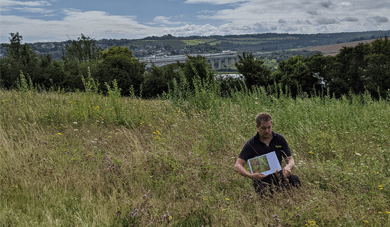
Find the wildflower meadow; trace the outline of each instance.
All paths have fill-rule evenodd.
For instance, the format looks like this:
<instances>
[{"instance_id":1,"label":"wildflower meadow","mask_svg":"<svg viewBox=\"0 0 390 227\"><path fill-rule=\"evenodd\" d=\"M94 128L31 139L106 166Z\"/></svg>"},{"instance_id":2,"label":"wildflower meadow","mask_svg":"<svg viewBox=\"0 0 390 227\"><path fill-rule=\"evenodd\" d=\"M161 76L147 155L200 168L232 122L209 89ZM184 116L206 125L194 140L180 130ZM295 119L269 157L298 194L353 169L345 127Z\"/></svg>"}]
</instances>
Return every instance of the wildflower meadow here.
<instances>
[{"instance_id":1,"label":"wildflower meadow","mask_svg":"<svg viewBox=\"0 0 390 227\"><path fill-rule=\"evenodd\" d=\"M103 95L97 89L92 78L85 78L86 91L69 93L60 90L40 91L23 79L18 90L0 90L0 226L283 226L390 226L390 99L373 100L368 93L357 95L350 94L337 99L328 94L298 95L296 99L276 88L271 93L264 88L232 92L231 96L222 98L212 86L196 86L192 95L177 89L158 99L148 100L133 96L121 97L116 84L106 84L109 94ZM285 136L291 148L296 164L292 172L301 178L302 188L279 192L272 198L260 198L255 194L252 182L236 173L233 166L245 142L257 132L254 120L257 112L268 111L273 117L273 130Z\"/></svg>"}]
</instances>

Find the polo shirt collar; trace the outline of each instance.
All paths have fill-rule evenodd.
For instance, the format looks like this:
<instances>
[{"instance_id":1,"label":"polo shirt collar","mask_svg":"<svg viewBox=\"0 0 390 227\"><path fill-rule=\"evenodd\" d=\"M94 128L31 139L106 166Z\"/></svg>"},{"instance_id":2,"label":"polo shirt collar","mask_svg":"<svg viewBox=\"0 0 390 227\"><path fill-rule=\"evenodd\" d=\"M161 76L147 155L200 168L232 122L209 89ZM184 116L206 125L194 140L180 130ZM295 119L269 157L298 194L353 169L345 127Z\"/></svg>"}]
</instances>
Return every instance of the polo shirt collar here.
<instances>
[{"instance_id":1,"label":"polo shirt collar","mask_svg":"<svg viewBox=\"0 0 390 227\"><path fill-rule=\"evenodd\" d=\"M271 143L275 138L276 134L273 130L272 133L272 138L270 142L270 145ZM257 131L256 135L256 139L260 142L264 144L260 139L259 134Z\"/></svg>"}]
</instances>

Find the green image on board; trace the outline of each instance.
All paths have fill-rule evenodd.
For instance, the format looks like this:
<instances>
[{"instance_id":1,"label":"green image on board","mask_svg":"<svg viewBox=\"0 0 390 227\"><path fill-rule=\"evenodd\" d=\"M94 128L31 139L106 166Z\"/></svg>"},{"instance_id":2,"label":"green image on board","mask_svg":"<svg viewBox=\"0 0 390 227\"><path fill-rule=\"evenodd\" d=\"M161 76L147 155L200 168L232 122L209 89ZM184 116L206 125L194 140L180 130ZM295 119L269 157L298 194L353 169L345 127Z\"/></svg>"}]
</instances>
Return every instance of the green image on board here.
<instances>
[{"instance_id":1,"label":"green image on board","mask_svg":"<svg viewBox=\"0 0 390 227\"><path fill-rule=\"evenodd\" d=\"M262 157L255 158L251 160L250 159L250 163L252 167L253 172L261 173L266 171L270 170L270 166L269 164L266 156L260 156Z\"/></svg>"}]
</instances>

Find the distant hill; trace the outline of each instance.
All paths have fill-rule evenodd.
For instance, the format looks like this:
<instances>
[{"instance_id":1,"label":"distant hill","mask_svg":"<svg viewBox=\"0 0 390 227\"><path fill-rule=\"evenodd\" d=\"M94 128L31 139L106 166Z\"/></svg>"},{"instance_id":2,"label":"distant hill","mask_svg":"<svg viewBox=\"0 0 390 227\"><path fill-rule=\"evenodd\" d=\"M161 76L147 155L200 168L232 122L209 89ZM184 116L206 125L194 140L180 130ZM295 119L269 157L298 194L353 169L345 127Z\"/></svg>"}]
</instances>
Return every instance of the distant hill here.
<instances>
[{"instance_id":1,"label":"distant hill","mask_svg":"<svg viewBox=\"0 0 390 227\"><path fill-rule=\"evenodd\" d=\"M390 37L390 30L386 31L348 32L343 33L297 34L291 34L285 33L281 34L275 33L254 34L240 35L214 36L201 36L177 37L170 35L166 35L159 37L154 36L141 39L108 39L96 40L96 45L103 49L107 49L112 46L121 46L128 47L133 53L134 57L143 57L153 55L172 55L187 54L210 53L217 53L226 50L238 51L238 53L245 52L258 53L282 51L324 51L329 54L335 54L339 44L354 42L362 42L386 36ZM54 59L60 59L64 51L65 45L71 43L71 40L60 42L49 42L29 43L38 54L51 54ZM0 56L6 56L6 50L0 45Z\"/></svg>"}]
</instances>

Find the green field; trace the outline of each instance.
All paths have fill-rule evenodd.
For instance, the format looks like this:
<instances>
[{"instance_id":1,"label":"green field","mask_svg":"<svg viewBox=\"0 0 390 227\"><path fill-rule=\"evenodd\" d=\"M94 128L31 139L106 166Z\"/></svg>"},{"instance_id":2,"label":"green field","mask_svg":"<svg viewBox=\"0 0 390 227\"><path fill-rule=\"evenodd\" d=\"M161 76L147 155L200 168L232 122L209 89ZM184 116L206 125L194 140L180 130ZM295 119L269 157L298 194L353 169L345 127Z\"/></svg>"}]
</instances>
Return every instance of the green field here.
<instances>
[{"instance_id":1,"label":"green field","mask_svg":"<svg viewBox=\"0 0 390 227\"><path fill-rule=\"evenodd\" d=\"M216 45L222 42L223 41L213 41L208 43L208 44L212 45Z\"/></svg>"},{"instance_id":2,"label":"green field","mask_svg":"<svg viewBox=\"0 0 390 227\"><path fill-rule=\"evenodd\" d=\"M280 93L266 93L264 89L246 93L240 92L234 93L231 98L220 98L214 91L202 89L182 101L178 92L169 99L145 100L132 97L120 97L113 91L108 96L92 93L39 92L26 86L18 91L0 90L0 226L235 226L390 226L390 156L389 152L390 130L390 102L385 100L373 101L368 94L337 99L328 96L307 98L302 95L295 99ZM254 121L255 115L261 111L268 111L273 115L274 131L283 134L289 143L296 165L292 171L303 181L300 189L281 192L271 199L261 199L255 194L250 180L238 175L232 168L244 143L256 132Z\"/></svg>"},{"instance_id":3,"label":"green field","mask_svg":"<svg viewBox=\"0 0 390 227\"><path fill-rule=\"evenodd\" d=\"M182 41L188 45L196 45L200 44L214 42L218 40L214 39L194 39L192 40L180 40Z\"/></svg>"}]
</instances>

